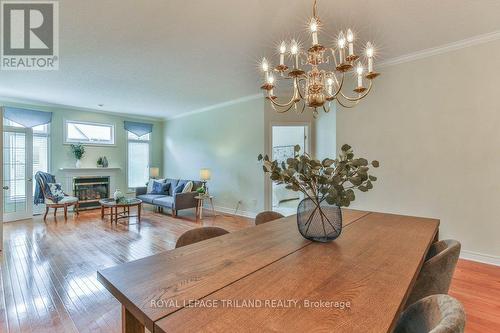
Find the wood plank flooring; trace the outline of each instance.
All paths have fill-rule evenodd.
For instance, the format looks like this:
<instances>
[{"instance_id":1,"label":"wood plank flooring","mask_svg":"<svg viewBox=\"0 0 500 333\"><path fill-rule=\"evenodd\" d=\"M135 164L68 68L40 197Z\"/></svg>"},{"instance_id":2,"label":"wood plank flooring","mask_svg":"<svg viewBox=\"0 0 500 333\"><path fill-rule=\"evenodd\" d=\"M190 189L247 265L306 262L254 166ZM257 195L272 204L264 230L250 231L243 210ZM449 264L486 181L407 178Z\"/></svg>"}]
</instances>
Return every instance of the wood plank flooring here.
<instances>
[{"instance_id":1,"label":"wood plank flooring","mask_svg":"<svg viewBox=\"0 0 500 333\"><path fill-rule=\"evenodd\" d=\"M224 214L214 217L207 216L203 220L196 222L193 211L181 211L179 218L153 212L149 209L143 215L141 224L111 226L108 222L101 221L99 211L83 212L77 220L70 214L67 222L60 216L55 220L50 216L45 224L39 216L32 219L4 224L4 250L1 255L0 278L0 332L120 332L120 305L95 278L97 270L145 257L173 248L176 240L184 231L204 225L216 225L231 231L253 226L253 220ZM500 332L500 268L467 261L460 261L450 293L464 303L468 316L467 332Z\"/></svg>"}]
</instances>

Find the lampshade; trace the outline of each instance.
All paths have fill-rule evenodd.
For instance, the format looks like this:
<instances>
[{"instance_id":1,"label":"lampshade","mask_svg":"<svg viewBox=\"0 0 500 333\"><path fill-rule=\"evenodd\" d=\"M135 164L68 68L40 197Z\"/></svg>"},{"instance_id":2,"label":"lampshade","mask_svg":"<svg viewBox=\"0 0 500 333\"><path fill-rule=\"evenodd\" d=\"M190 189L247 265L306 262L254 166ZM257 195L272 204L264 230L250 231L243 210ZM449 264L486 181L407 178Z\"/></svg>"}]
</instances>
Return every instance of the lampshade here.
<instances>
[{"instance_id":1,"label":"lampshade","mask_svg":"<svg viewBox=\"0 0 500 333\"><path fill-rule=\"evenodd\" d=\"M211 170L206 168L202 168L204 169L200 169L200 179L203 181L207 181L211 179Z\"/></svg>"},{"instance_id":2,"label":"lampshade","mask_svg":"<svg viewBox=\"0 0 500 333\"><path fill-rule=\"evenodd\" d=\"M150 177L154 178L159 177L159 168L157 167L152 167L149 169L150 173Z\"/></svg>"}]
</instances>

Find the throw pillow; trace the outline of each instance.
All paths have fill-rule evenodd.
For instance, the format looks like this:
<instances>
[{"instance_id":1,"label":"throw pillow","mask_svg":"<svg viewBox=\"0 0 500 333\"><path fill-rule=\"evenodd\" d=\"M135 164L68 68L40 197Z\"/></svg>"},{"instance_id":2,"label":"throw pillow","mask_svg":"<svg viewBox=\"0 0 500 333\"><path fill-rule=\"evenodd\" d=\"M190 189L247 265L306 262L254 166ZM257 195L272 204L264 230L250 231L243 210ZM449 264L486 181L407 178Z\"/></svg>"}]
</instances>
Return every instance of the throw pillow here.
<instances>
[{"instance_id":1,"label":"throw pillow","mask_svg":"<svg viewBox=\"0 0 500 333\"><path fill-rule=\"evenodd\" d=\"M193 187L193 183L192 181L188 181L184 187L182 191L182 193L187 193L191 192Z\"/></svg>"},{"instance_id":2,"label":"throw pillow","mask_svg":"<svg viewBox=\"0 0 500 333\"><path fill-rule=\"evenodd\" d=\"M65 196L60 183L48 183L49 188L51 193L50 194L55 202L58 202L64 198L64 196Z\"/></svg>"},{"instance_id":3,"label":"throw pillow","mask_svg":"<svg viewBox=\"0 0 500 333\"><path fill-rule=\"evenodd\" d=\"M186 183L179 183L175 188L174 193L172 194L177 194L182 193Z\"/></svg>"},{"instance_id":4,"label":"throw pillow","mask_svg":"<svg viewBox=\"0 0 500 333\"><path fill-rule=\"evenodd\" d=\"M168 193L168 189L170 185L169 183L165 183L157 181L153 181L153 186L151 194L160 194L165 195Z\"/></svg>"},{"instance_id":5,"label":"throw pillow","mask_svg":"<svg viewBox=\"0 0 500 333\"><path fill-rule=\"evenodd\" d=\"M147 189L146 193L149 194L151 194L153 190L153 184L155 181L158 182L164 182L164 179L156 179L150 178L147 184Z\"/></svg>"}]
</instances>

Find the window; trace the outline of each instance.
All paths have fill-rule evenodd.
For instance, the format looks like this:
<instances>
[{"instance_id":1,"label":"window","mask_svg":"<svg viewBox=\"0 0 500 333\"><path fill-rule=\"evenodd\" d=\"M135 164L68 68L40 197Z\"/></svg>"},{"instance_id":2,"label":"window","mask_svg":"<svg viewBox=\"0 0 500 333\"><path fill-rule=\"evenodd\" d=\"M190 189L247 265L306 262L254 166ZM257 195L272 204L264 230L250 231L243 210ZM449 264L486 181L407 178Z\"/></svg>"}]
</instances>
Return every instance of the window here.
<instances>
[{"instance_id":1,"label":"window","mask_svg":"<svg viewBox=\"0 0 500 333\"><path fill-rule=\"evenodd\" d=\"M127 165L128 183L128 187L135 188L145 186L149 179L150 151L150 134L147 134L140 137L128 131L128 161Z\"/></svg>"},{"instance_id":2,"label":"window","mask_svg":"<svg viewBox=\"0 0 500 333\"><path fill-rule=\"evenodd\" d=\"M103 124L83 122L73 121L65 121L65 143L80 143L84 144L107 145L114 145L115 141L115 136L114 125L108 124Z\"/></svg>"}]
</instances>

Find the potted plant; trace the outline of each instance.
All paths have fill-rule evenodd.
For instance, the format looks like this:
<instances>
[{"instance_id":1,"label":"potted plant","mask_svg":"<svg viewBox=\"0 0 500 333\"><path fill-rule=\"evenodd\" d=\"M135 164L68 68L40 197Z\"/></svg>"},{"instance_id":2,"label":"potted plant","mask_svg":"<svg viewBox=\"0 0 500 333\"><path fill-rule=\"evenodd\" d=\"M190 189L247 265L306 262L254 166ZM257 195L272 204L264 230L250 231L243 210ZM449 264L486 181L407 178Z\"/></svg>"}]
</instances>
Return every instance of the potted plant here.
<instances>
[{"instance_id":1,"label":"potted plant","mask_svg":"<svg viewBox=\"0 0 500 333\"><path fill-rule=\"evenodd\" d=\"M327 242L335 239L340 235L342 228L342 216L340 207L348 207L355 198L355 190L366 192L373 188L373 183L377 178L369 173L370 165L376 168L380 166L378 161L369 162L363 158L355 158L351 147L346 144L341 147L340 155L335 159L327 158L322 161L312 158L306 153L300 154L300 146L294 146L294 157L280 163L276 161L271 161L268 156L259 155L258 160L263 162L263 169L270 179L278 184L285 184L288 190L303 192L305 198L299 204L297 214L297 222L300 233L306 238L314 241Z\"/></svg>"},{"instance_id":2,"label":"potted plant","mask_svg":"<svg viewBox=\"0 0 500 333\"><path fill-rule=\"evenodd\" d=\"M98 157L97 163L97 167L103 167L103 157Z\"/></svg>"},{"instance_id":3,"label":"potted plant","mask_svg":"<svg viewBox=\"0 0 500 333\"><path fill-rule=\"evenodd\" d=\"M85 153L85 147L81 144L71 144L71 149L72 153L76 160L75 166L77 167L75 168L80 168L81 166L80 160L82 159Z\"/></svg>"}]
</instances>

